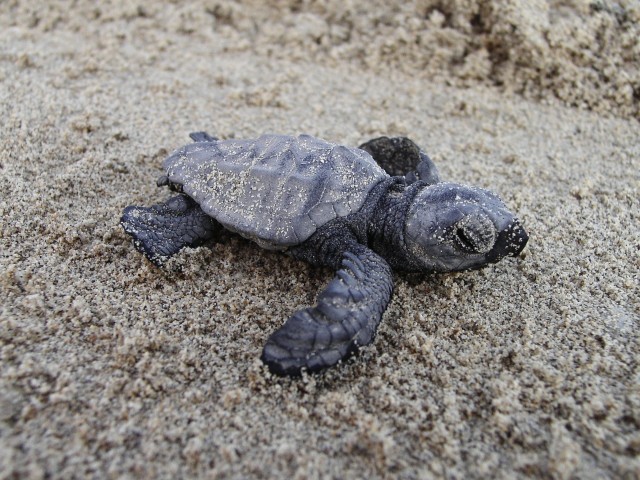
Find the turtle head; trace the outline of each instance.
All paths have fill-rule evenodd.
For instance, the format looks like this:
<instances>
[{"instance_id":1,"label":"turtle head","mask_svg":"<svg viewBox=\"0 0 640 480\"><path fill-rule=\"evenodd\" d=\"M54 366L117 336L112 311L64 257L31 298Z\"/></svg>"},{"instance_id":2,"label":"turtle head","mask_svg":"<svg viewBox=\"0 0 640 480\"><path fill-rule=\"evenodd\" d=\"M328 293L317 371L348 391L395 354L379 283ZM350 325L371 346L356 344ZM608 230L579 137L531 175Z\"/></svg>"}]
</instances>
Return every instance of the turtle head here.
<instances>
[{"instance_id":1,"label":"turtle head","mask_svg":"<svg viewBox=\"0 0 640 480\"><path fill-rule=\"evenodd\" d=\"M528 240L528 235L517 219L507 208L497 195L487 190L453 183L438 183L421 189L415 197L406 217L405 230L405 239L406 247L413 261L426 271L456 271L479 268L489 263L494 263L506 256L517 256L524 248Z\"/></svg>"}]
</instances>

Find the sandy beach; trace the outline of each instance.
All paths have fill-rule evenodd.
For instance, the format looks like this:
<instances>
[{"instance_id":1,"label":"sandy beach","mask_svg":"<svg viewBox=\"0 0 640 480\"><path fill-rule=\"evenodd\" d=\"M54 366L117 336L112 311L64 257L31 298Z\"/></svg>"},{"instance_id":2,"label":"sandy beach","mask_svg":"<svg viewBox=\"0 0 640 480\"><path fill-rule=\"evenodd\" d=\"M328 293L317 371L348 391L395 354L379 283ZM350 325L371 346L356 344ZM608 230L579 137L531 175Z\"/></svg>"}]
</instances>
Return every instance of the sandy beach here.
<instances>
[{"instance_id":1,"label":"sandy beach","mask_svg":"<svg viewBox=\"0 0 640 480\"><path fill-rule=\"evenodd\" d=\"M640 47L640 7L637 2L481 0L394 2L327 1L236 2L212 0L143 4L12 0L0 3L0 182L0 478L460 478L640 478ZM295 310L309 306L333 275L235 236L182 252L160 270L138 253L118 223L125 205L147 205L167 199L169 192L155 185L163 159L201 129L222 138L253 138L265 132L312 135L353 147L379 135L408 135L432 157L444 179L497 191L526 227L531 241L522 254L479 271L427 276L396 274L396 290L373 343L348 361L322 374L293 379L272 376L258 359L265 341Z\"/></svg>"}]
</instances>

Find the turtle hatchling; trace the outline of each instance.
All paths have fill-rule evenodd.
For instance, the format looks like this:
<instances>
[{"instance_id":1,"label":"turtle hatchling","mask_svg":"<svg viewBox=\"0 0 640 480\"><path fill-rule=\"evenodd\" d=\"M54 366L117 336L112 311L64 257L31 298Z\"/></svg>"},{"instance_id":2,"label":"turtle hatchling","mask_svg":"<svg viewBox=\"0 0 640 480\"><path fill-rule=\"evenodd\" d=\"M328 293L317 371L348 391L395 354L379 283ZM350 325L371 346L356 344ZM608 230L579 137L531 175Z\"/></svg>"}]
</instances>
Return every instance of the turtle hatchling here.
<instances>
[{"instance_id":1,"label":"turtle hatchling","mask_svg":"<svg viewBox=\"0 0 640 480\"><path fill-rule=\"evenodd\" d=\"M480 268L508 256L517 256L529 241L525 230L496 194L485 189L441 181L433 161L413 142L406 137L376 138L356 148L338 145L310 136L265 135L253 140L220 140L203 132L191 133L193 142L172 153L164 162L165 175L158 180L158 186L168 186L176 195L152 207L130 206L125 209L120 222L138 250L158 267L185 247L193 247L211 239L222 227L249 239L266 249L283 251L295 258L336 270L335 276L318 296L316 306L299 310L267 339L260 359L277 375L299 375L302 370L317 371L333 366L372 341L393 291L392 269L413 272L449 272Z\"/></svg>"}]
</instances>

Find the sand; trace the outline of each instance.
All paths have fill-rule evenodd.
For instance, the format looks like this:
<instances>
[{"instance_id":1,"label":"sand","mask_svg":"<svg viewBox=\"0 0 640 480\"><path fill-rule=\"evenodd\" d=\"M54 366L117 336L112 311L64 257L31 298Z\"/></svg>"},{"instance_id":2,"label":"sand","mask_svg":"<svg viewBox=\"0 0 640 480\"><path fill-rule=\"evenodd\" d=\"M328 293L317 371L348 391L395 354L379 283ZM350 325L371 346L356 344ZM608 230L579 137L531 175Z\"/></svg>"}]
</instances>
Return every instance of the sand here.
<instances>
[{"instance_id":1,"label":"sand","mask_svg":"<svg viewBox=\"0 0 640 480\"><path fill-rule=\"evenodd\" d=\"M4 2L0 4L0 214L0 478L640 478L640 291L639 7L636 2L421 1L395 6L387 2L230 2L213 0L132 6L127 2ZM264 340L295 310L310 305L332 275L234 237L182 253L160 271L134 249L117 222L125 205L161 202L168 193L154 186L163 158L198 129L223 137L252 137L265 132L306 133L353 146L379 135L409 135L431 155L445 178L496 190L519 215L532 237L523 255L476 272L428 276L396 275L396 291L374 342L358 356L325 373L291 380L271 376L258 360Z\"/></svg>"}]
</instances>

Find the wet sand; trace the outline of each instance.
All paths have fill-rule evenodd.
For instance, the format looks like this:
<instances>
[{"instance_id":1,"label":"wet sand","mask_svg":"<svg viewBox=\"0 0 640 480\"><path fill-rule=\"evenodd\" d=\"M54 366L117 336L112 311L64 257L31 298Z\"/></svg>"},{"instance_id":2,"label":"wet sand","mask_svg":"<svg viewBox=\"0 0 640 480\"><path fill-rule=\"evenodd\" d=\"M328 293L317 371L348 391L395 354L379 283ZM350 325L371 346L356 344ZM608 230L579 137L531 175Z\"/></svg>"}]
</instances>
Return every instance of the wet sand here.
<instances>
[{"instance_id":1,"label":"wet sand","mask_svg":"<svg viewBox=\"0 0 640 480\"><path fill-rule=\"evenodd\" d=\"M635 478L640 476L640 373L638 369L640 309L640 201L637 43L640 13L630 2L569 2L558 8L542 2L479 2L468 0L442 11L428 3L395 7L381 3L330 2L323 6L282 2L279 7L211 1L139 7L49 2L37 8L24 1L0 4L0 178L2 182L0 246L0 478L514 478ZM294 310L311 305L332 274L234 237L183 252L160 270L141 257L117 222L125 205L163 201L169 192L155 187L163 158L199 129L226 138L254 137L266 132L308 134L354 146L379 135L408 135L430 154L445 179L493 189L519 216L532 237L522 256L475 272L429 276L395 275L396 291L373 343L349 361L324 373L291 380L271 376L258 360L264 341Z\"/></svg>"}]
</instances>

